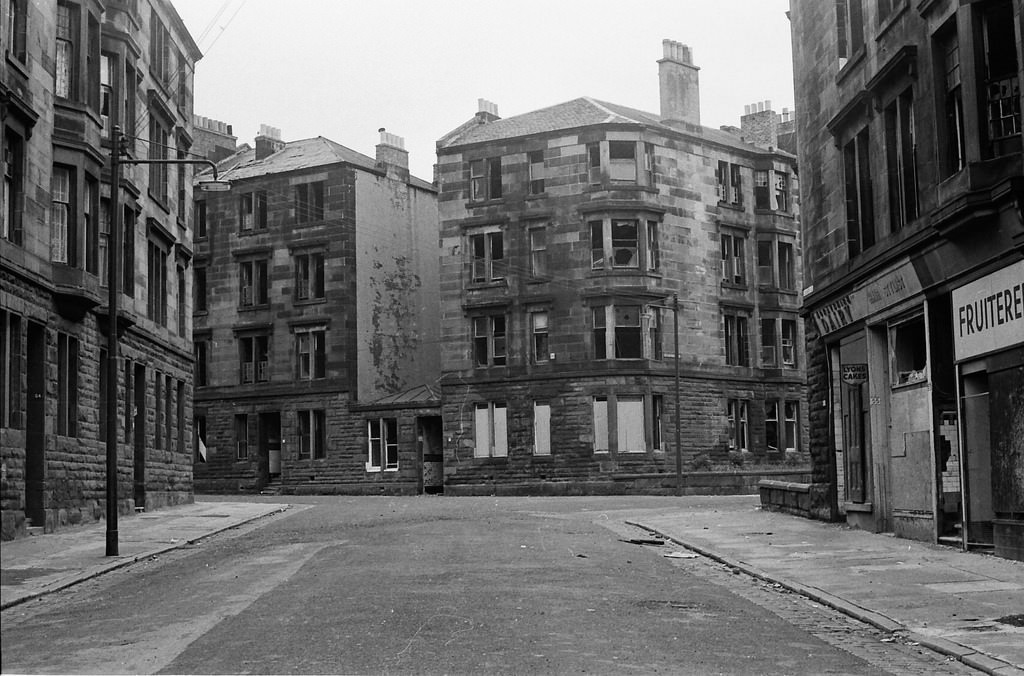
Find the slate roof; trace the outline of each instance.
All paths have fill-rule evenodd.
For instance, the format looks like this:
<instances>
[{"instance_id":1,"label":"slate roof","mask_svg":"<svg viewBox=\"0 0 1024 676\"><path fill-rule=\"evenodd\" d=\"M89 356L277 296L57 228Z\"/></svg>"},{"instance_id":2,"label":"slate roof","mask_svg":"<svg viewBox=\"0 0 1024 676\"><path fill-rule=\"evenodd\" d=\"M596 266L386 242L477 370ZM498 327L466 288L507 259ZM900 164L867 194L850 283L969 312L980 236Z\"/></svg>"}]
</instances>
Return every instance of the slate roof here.
<instances>
[{"instance_id":1,"label":"slate roof","mask_svg":"<svg viewBox=\"0 0 1024 676\"><path fill-rule=\"evenodd\" d=\"M318 137L286 142L282 149L260 160L256 160L254 148L243 147L239 152L227 158L218 165L221 179L233 181L255 178L262 176L329 165L344 162L368 171L378 172L375 159L332 141L322 136ZM432 184L410 175L409 183L415 187L428 190L436 190Z\"/></svg>"},{"instance_id":2,"label":"slate roof","mask_svg":"<svg viewBox=\"0 0 1024 676\"><path fill-rule=\"evenodd\" d=\"M582 97L570 101L511 117L476 125L468 124L457 129L438 141L439 149L570 129L599 124L635 124L658 128L667 132L679 134L680 128L662 123L659 115L587 97ZM764 153L765 149L742 141L731 133L708 127L701 127L699 134L706 140L735 148Z\"/></svg>"}]
</instances>

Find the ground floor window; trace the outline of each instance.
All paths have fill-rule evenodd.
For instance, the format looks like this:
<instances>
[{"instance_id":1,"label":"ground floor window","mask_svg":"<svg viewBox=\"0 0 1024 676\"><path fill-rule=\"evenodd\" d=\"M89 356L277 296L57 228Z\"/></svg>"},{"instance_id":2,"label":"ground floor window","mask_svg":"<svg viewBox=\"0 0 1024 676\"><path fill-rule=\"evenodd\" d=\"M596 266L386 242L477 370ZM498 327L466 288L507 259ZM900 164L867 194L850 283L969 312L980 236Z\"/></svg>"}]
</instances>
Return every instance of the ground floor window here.
<instances>
[{"instance_id":1,"label":"ground floor window","mask_svg":"<svg viewBox=\"0 0 1024 676\"><path fill-rule=\"evenodd\" d=\"M599 453L611 451L611 436L610 429L614 423L615 450L619 453L640 453L660 447L662 439L661 422L662 400L660 395L645 397L641 395L618 395L612 404L608 396L596 396L592 401L594 440L594 451ZM650 425L648 425L648 409L650 413Z\"/></svg>"},{"instance_id":2,"label":"ground floor window","mask_svg":"<svg viewBox=\"0 0 1024 676\"><path fill-rule=\"evenodd\" d=\"M397 418L378 418L368 420L368 461L366 467L367 471L398 470L398 431Z\"/></svg>"},{"instance_id":3,"label":"ground floor window","mask_svg":"<svg viewBox=\"0 0 1024 676\"><path fill-rule=\"evenodd\" d=\"M474 429L475 433L475 446L474 453L475 457L507 457L508 453L507 418L507 405L503 402L492 402L490 403L478 403L475 407Z\"/></svg>"},{"instance_id":4,"label":"ground floor window","mask_svg":"<svg viewBox=\"0 0 1024 676\"><path fill-rule=\"evenodd\" d=\"M749 401L737 399L728 399L727 408L729 443L729 450L745 452L749 451L748 418Z\"/></svg>"},{"instance_id":5,"label":"ground floor window","mask_svg":"<svg viewBox=\"0 0 1024 676\"><path fill-rule=\"evenodd\" d=\"M318 459L326 456L325 414L324 410L299 410L298 415L299 441L299 454L300 458Z\"/></svg>"},{"instance_id":6,"label":"ground floor window","mask_svg":"<svg viewBox=\"0 0 1024 676\"><path fill-rule=\"evenodd\" d=\"M548 402L534 401L534 451L535 455L551 455L550 424L551 408Z\"/></svg>"},{"instance_id":7,"label":"ground floor window","mask_svg":"<svg viewBox=\"0 0 1024 676\"><path fill-rule=\"evenodd\" d=\"M248 458L248 414L237 414L234 418L234 427L236 447L236 460L244 460Z\"/></svg>"}]
</instances>

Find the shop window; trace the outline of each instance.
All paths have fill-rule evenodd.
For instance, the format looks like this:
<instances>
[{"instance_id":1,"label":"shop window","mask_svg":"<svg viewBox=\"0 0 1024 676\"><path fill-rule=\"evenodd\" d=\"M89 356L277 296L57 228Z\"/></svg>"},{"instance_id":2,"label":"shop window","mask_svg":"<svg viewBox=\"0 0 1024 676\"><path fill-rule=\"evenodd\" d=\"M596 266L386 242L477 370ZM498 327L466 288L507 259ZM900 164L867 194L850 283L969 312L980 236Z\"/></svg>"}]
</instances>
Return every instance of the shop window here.
<instances>
[{"instance_id":1,"label":"shop window","mask_svg":"<svg viewBox=\"0 0 1024 676\"><path fill-rule=\"evenodd\" d=\"M475 434L474 457L507 457L508 453L507 418L507 405L503 402L477 403L474 410L474 430Z\"/></svg>"},{"instance_id":2,"label":"shop window","mask_svg":"<svg viewBox=\"0 0 1024 676\"><path fill-rule=\"evenodd\" d=\"M376 418L368 421L368 461L366 467L366 471L377 472L384 470L395 470L399 469L398 444L398 426L396 418Z\"/></svg>"},{"instance_id":3,"label":"shop window","mask_svg":"<svg viewBox=\"0 0 1024 676\"><path fill-rule=\"evenodd\" d=\"M927 380L927 346L925 324L923 316L890 327L890 346L892 381L893 385L899 385L917 383Z\"/></svg>"}]
</instances>

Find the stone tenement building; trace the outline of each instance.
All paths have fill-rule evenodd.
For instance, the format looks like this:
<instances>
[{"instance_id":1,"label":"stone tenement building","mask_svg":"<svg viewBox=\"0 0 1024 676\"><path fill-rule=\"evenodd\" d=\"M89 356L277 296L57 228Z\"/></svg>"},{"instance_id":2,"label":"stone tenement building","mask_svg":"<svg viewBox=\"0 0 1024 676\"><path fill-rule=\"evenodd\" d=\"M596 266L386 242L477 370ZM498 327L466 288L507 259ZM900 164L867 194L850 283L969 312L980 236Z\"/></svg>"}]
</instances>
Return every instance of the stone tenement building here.
<instances>
[{"instance_id":1,"label":"stone tenement building","mask_svg":"<svg viewBox=\"0 0 1024 676\"><path fill-rule=\"evenodd\" d=\"M0 442L3 466L0 499L4 539L15 536L28 525L47 529L97 518L105 513L108 295L108 255L111 232L110 134L116 124L127 136L127 153L133 158L168 159L187 152L191 143L193 70L200 53L172 5L165 0L82 1L12 0L1 3L4 59L0 67L0 116L2 120L2 229L0 245ZM120 512L192 501L191 206L191 167L158 165L124 167L119 198L123 219L123 265L116 277L120 283L118 409Z\"/></svg>"},{"instance_id":2,"label":"stone tenement building","mask_svg":"<svg viewBox=\"0 0 1024 676\"><path fill-rule=\"evenodd\" d=\"M727 464L766 466L801 461L807 441L800 304L801 252L794 156L741 141L739 134L700 126L698 74L688 47L666 39L659 67L661 110L659 115L585 97L502 120L492 103L481 100L478 114L437 142L441 235L441 290L445 493L666 491L673 486L677 449L688 471ZM678 294L681 447L676 448L673 295Z\"/></svg>"},{"instance_id":3,"label":"stone tenement building","mask_svg":"<svg viewBox=\"0 0 1024 676\"><path fill-rule=\"evenodd\" d=\"M439 377L437 296L438 278L436 189L431 184L410 175L403 139L382 130L375 159L321 137L283 142L279 130L264 125L252 148L245 146L221 161L221 177L231 182L231 192L207 193L196 200L195 329L197 447L194 470L197 491L277 490L288 493L409 493L439 489L440 415L438 395L432 388Z\"/></svg>"},{"instance_id":4,"label":"stone tenement building","mask_svg":"<svg viewBox=\"0 0 1024 676\"><path fill-rule=\"evenodd\" d=\"M1000 555L1024 560L1024 169L1021 128L1022 0L888 2L793 0L792 21L805 247L808 374L815 510L822 518L841 518L862 528L928 541L992 548Z\"/></svg>"}]
</instances>

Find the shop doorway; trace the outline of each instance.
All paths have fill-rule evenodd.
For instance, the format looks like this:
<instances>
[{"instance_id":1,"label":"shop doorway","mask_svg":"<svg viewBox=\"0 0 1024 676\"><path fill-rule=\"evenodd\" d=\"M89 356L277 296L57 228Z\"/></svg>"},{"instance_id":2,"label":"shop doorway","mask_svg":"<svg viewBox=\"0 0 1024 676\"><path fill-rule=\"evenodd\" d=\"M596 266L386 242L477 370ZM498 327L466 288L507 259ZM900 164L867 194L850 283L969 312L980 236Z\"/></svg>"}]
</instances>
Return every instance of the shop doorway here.
<instances>
[{"instance_id":1,"label":"shop doorway","mask_svg":"<svg viewBox=\"0 0 1024 676\"><path fill-rule=\"evenodd\" d=\"M990 403L988 373L981 371L964 375L962 382L962 408L964 416L964 442L963 457L965 461L965 488L966 546L971 547L993 547L993 520L995 516L992 497L992 462L990 426Z\"/></svg>"},{"instance_id":2,"label":"shop doorway","mask_svg":"<svg viewBox=\"0 0 1024 676\"><path fill-rule=\"evenodd\" d=\"M29 321L27 327L27 380L25 484L25 517L31 526L45 526L45 367L46 330L43 325Z\"/></svg>"}]
</instances>

